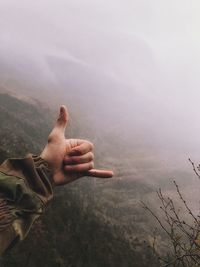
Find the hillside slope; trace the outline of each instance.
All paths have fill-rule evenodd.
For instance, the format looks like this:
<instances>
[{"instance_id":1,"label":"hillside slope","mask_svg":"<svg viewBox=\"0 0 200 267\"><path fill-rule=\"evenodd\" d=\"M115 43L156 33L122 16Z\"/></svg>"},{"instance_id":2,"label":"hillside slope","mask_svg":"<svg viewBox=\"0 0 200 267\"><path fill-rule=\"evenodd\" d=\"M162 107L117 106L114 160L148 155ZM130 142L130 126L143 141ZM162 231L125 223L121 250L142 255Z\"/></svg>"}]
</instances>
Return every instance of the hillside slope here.
<instances>
[{"instance_id":1,"label":"hillside slope","mask_svg":"<svg viewBox=\"0 0 200 267\"><path fill-rule=\"evenodd\" d=\"M138 181L131 185L124 181L116 180L115 182L109 181L100 181L85 178L66 187L56 190L55 198L44 217L38 221L28 237L25 241L9 253L1 262L1 266L6 267L13 267L24 266L32 267L39 266L62 267L70 266L79 267L146 267L150 261L152 266L157 266L153 255L147 245L143 240L146 231L144 224L146 220L141 207L139 208L137 199L138 195L138 191L145 193L152 192L152 188L146 186ZM0 94L0 119L1 123L0 136L0 142L1 160L8 156L22 156L29 152L38 153L44 143L52 124L52 117L51 112L47 111L42 105L25 102L7 94ZM127 194L131 197L127 206ZM145 230L143 236L141 236L141 230ZM73 128L71 132L73 135Z\"/></svg>"},{"instance_id":2,"label":"hillside slope","mask_svg":"<svg viewBox=\"0 0 200 267\"><path fill-rule=\"evenodd\" d=\"M4 160L7 157L23 156L27 153L40 153L41 147L45 145L46 138L50 130L51 121L50 116L49 110L40 106L34 105L27 102L18 100L18 99L7 94L0 94L0 121L1 125L0 134L0 161Z\"/></svg>"}]
</instances>

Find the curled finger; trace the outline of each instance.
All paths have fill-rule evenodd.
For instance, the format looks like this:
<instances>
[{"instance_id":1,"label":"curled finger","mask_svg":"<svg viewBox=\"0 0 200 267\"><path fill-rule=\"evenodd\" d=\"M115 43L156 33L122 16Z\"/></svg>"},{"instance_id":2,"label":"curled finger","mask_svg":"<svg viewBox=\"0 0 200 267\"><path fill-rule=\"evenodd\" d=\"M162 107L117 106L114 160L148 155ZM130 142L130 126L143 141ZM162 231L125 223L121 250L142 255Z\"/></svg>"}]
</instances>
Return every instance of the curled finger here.
<instances>
[{"instance_id":1,"label":"curled finger","mask_svg":"<svg viewBox=\"0 0 200 267\"><path fill-rule=\"evenodd\" d=\"M80 142L77 146L73 147L71 151L67 154L70 156L74 156L83 155L93 150L93 144L91 142L84 140L81 141L83 142Z\"/></svg>"},{"instance_id":2,"label":"curled finger","mask_svg":"<svg viewBox=\"0 0 200 267\"><path fill-rule=\"evenodd\" d=\"M66 165L64 166L64 170L67 172L77 172L79 173L86 172L94 168L94 164L93 162L89 162L89 163L78 164L74 165Z\"/></svg>"},{"instance_id":3,"label":"curled finger","mask_svg":"<svg viewBox=\"0 0 200 267\"><path fill-rule=\"evenodd\" d=\"M72 156L66 155L63 162L64 162L64 165L70 165L79 164L92 162L94 158L94 154L91 152L89 152L84 155L76 156Z\"/></svg>"}]
</instances>

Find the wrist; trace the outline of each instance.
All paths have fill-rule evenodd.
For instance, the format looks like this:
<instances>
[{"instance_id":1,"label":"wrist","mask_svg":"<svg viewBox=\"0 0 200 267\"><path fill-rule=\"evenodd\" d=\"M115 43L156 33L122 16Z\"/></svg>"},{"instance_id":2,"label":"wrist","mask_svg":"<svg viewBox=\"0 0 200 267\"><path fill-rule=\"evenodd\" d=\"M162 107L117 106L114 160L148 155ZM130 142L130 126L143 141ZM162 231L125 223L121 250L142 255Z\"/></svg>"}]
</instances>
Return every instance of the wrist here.
<instances>
[{"instance_id":1,"label":"wrist","mask_svg":"<svg viewBox=\"0 0 200 267\"><path fill-rule=\"evenodd\" d=\"M34 155L32 155L32 156L36 170L40 172L42 171L43 175L44 173L47 178L48 176L48 179L53 187L54 184L53 177L54 172L53 169L47 161L46 159L42 157L42 153L40 156Z\"/></svg>"}]
</instances>

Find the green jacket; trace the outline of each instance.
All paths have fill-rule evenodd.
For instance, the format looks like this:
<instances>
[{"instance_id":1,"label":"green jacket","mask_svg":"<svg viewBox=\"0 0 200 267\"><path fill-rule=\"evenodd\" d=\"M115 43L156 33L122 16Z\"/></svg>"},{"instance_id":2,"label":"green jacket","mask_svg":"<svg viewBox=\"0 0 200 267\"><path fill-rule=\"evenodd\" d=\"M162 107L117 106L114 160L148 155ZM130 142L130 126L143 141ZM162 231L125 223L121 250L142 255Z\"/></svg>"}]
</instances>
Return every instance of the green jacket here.
<instances>
[{"instance_id":1,"label":"green jacket","mask_svg":"<svg viewBox=\"0 0 200 267\"><path fill-rule=\"evenodd\" d=\"M53 196L52 185L52 172L47 163L40 157L29 155L27 157L20 159L7 159L0 167L0 256L9 248L19 241L25 238L34 222L44 211L46 206Z\"/></svg>"}]
</instances>

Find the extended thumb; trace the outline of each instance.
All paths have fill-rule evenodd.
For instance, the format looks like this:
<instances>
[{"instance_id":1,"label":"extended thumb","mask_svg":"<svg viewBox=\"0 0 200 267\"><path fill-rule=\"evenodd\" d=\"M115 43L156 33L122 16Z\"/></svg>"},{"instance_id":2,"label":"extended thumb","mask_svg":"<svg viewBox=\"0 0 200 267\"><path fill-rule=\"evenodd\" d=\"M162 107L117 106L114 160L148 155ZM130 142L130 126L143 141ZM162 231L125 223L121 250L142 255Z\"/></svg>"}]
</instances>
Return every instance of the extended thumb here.
<instances>
[{"instance_id":1,"label":"extended thumb","mask_svg":"<svg viewBox=\"0 0 200 267\"><path fill-rule=\"evenodd\" d=\"M56 123L56 126L63 129L64 131L67 125L68 119L69 118L68 111L66 107L67 106L62 105L60 108L60 112Z\"/></svg>"}]
</instances>

